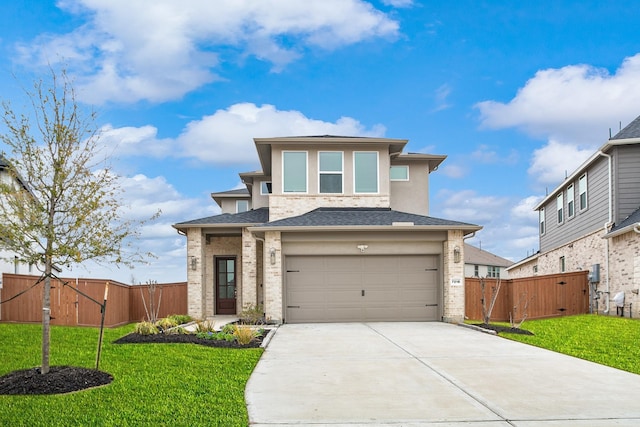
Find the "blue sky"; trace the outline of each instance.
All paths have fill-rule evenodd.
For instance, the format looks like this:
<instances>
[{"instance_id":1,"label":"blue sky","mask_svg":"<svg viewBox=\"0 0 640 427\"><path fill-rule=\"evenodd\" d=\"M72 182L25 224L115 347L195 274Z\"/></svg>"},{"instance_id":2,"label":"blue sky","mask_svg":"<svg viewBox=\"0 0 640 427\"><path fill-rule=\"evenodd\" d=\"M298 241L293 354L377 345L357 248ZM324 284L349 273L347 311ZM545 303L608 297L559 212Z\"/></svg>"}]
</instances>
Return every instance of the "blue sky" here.
<instances>
[{"instance_id":1,"label":"blue sky","mask_svg":"<svg viewBox=\"0 0 640 427\"><path fill-rule=\"evenodd\" d=\"M252 137L327 134L377 136L408 139L407 151L448 155L440 169L431 175L431 216L474 223L485 227L470 243L515 261L538 249L536 203L594 151L622 126L640 114L640 33L636 30L640 13L627 2L577 1L508 2L504 1L316 0L195 1L90 0L20 1L0 5L0 96L21 105L18 83L47 75L48 63L55 69L64 66L73 78L81 101L96 108L103 141L115 150L114 166L123 179L124 198L131 218L144 218L161 208L162 217L142 229L141 250L154 252L158 258L133 270L92 266L72 271L74 275L109 278L125 282L155 280L162 282L186 280L186 241L170 224L219 213L209 193L239 187L238 173L258 169Z\"/></svg>"}]
</instances>

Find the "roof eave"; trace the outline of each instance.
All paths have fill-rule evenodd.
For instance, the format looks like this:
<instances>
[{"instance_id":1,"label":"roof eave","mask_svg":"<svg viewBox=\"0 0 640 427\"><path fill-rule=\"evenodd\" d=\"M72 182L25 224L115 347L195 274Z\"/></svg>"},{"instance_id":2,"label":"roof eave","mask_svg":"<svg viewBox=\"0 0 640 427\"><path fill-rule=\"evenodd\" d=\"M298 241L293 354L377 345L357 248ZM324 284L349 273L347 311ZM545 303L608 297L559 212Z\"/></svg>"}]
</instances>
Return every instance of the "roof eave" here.
<instances>
[{"instance_id":1,"label":"roof eave","mask_svg":"<svg viewBox=\"0 0 640 427\"><path fill-rule=\"evenodd\" d=\"M266 226L258 225L247 229L252 232L276 231L297 232L322 231L414 231L436 231L463 230L465 235L472 232L481 230L482 226L464 225L455 226L453 225L384 225L380 226L372 225L363 225L355 226L351 225L345 226L341 225L319 226Z\"/></svg>"},{"instance_id":2,"label":"roof eave","mask_svg":"<svg viewBox=\"0 0 640 427\"><path fill-rule=\"evenodd\" d=\"M183 231L188 229L197 228L203 228L212 229L221 228L219 229L228 228L241 228L254 227L262 223L256 222L252 222L250 223L231 223L209 224L205 223L183 224L173 224L172 227L179 231Z\"/></svg>"},{"instance_id":3,"label":"roof eave","mask_svg":"<svg viewBox=\"0 0 640 427\"><path fill-rule=\"evenodd\" d=\"M603 236L601 237L604 238L611 238L622 235L635 230L637 226L640 230L640 222L636 223L634 223L620 229L610 232Z\"/></svg>"}]
</instances>

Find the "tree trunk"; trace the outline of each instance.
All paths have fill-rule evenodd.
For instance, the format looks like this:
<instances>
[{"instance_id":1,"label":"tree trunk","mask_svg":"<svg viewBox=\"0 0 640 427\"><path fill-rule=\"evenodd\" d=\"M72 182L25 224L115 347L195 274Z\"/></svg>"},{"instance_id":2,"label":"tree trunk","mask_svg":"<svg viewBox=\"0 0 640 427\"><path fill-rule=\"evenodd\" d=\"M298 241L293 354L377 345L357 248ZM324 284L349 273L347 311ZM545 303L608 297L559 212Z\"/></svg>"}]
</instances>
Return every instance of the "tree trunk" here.
<instances>
[{"instance_id":1,"label":"tree trunk","mask_svg":"<svg viewBox=\"0 0 640 427\"><path fill-rule=\"evenodd\" d=\"M50 315L51 311L50 304L51 282L51 262L48 258L45 263L45 275L43 293L43 309L42 332L42 359L41 374L47 374L49 371L50 338Z\"/></svg>"}]
</instances>

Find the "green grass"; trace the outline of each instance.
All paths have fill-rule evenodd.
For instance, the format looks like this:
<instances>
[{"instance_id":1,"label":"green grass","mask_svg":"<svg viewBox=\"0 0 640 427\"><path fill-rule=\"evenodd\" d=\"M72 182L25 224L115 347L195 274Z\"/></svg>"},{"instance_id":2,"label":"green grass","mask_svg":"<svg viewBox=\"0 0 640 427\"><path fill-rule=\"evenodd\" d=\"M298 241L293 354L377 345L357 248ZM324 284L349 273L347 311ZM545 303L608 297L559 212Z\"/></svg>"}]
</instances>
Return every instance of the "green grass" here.
<instances>
[{"instance_id":1,"label":"green grass","mask_svg":"<svg viewBox=\"0 0 640 427\"><path fill-rule=\"evenodd\" d=\"M594 315L579 315L538 320L530 320L523 323L522 328L533 332L534 336L511 334L499 334L503 337L584 359L630 372L640 374L640 321L636 319Z\"/></svg>"},{"instance_id":2,"label":"green grass","mask_svg":"<svg viewBox=\"0 0 640 427\"><path fill-rule=\"evenodd\" d=\"M116 345L110 343L133 330L133 325L105 330L100 369L113 375L114 381L106 386L65 395L33 396L0 396L0 426L135 426L142 425L165 426L248 426L248 419L244 397L245 385L262 353L263 349L221 349L188 344L132 344ZM39 325L0 324L0 376L12 371L40 366L41 329ZM95 366L98 332L96 328L51 327L51 366L68 365L91 368Z\"/></svg>"}]
</instances>

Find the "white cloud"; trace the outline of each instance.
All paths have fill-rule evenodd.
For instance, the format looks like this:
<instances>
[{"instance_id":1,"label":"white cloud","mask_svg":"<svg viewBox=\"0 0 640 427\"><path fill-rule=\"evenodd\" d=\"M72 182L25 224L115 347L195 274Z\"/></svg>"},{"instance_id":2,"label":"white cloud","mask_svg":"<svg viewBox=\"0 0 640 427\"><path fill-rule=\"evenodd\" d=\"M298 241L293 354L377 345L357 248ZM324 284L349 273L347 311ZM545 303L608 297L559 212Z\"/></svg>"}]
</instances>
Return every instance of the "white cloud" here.
<instances>
[{"instance_id":1,"label":"white cloud","mask_svg":"<svg viewBox=\"0 0 640 427\"><path fill-rule=\"evenodd\" d=\"M458 179L467 175L468 169L462 166L454 164L447 164L442 167L438 169L446 176L450 178Z\"/></svg>"},{"instance_id":2,"label":"white cloud","mask_svg":"<svg viewBox=\"0 0 640 427\"><path fill-rule=\"evenodd\" d=\"M551 139L546 145L534 151L528 173L536 178L537 182L542 185L550 185L554 187L563 181L566 176L570 174L588 158L595 152L591 149L583 149L574 145L561 143Z\"/></svg>"},{"instance_id":3,"label":"white cloud","mask_svg":"<svg viewBox=\"0 0 640 427\"><path fill-rule=\"evenodd\" d=\"M107 101L134 102L142 99L157 102L178 98L188 92L217 79L216 71L226 59L232 51L242 55L252 55L272 63L276 71L299 57L309 48L332 49L378 37L396 37L399 24L364 0L267 0L248 2L227 1L205 2L197 0L156 0L151 3L140 0L65 0L58 3L59 7L86 20L85 24L66 34L43 34L29 45L23 44L18 47L24 63L47 65L62 60L77 77L77 88L82 100L95 104Z\"/></svg>"},{"instance_id":4,"label":"white cloud","mask_svg":"<svg viewBox=\"0 0 640 427\"><path fill-rule=\"evenodd\" d=\"M413 0L383 0L382 3L388 6L399 8L411 7L414 3Z\"/></svg>"},{"instance_id":5,"label":"white cloud","mask_svg":"<svg viewBox=\"0 0 640 427\"><path fill-rule=\"evenodd\" d=\"M452 105L448 102L449 95L451 94L452 90L451 86L447 84L444 84L436 89L434 97L435 102L436 106L432 111L433 112L441 111L446 109L451 108Z\"/></svg>"},{"instance_id":6,"label":"white cloud","mask_svg":"<svg viewBox=\"0 0 640 427\"><path fill-rule=\"evenodd\" d=\"M484 144L480 144L476 150L471 153L471 159L472 161L484 164L494 164L511 165L515 164L518 160L518 155L517 151L512 149L507 156L502 156L490 146Z\"/></svg>"},{"instance_id":7,"label":"white cloud","mask_svg":"<svg viewBox=\"0 0 640 427\"><path fill-rule=\"evenodd\" d=\"M545 137L561 143L592 147L604 143L608 137L608 129L620 121L627 123L636 117L640 109L640 53L625 59L615 73L610 74L607 70L588 65L571 65L556 69L548 69L539 71L520 89L512 100L506 103L494 101L485 101L475 105L480 112L480 119L483 127L493 129L518 128L535 137Z\"/></svg>"}]
</instances>

